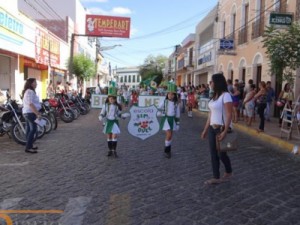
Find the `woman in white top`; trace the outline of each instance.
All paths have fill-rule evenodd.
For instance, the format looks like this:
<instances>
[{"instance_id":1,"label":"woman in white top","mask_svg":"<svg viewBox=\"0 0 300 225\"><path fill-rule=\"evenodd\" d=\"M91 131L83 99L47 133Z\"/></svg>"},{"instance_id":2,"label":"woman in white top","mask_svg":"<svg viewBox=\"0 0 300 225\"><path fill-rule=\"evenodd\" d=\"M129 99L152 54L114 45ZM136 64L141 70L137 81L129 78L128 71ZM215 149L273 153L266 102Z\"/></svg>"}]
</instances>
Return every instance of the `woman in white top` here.
<instances>
[{"instance_id":1,"label":"woman in white top","mask_svg":"<svg viewBox=\"0 0 300 225\"><path fill-rule=\"evenodd\" d=\"M26 141L27 139L26 145L25 152L30 153L37 153L37 151L38 147L34 147L33 145L34 141L34 137L37 130L37 125L35 122L36 118L40 119L42 115L38 112L41 108L41 104L40 103L39 98L36 94L35 90L37 86L37 83L35 78L28 78L25 83L23 93L22 91L23 107L22 112L24 117L26 121Z\"/></svg>"},{"instance_id":2,"label":"woman in white top","mask_svg":"<svg viewBox=\"0 0 300 225\"><path fill-rule=\"evenodd\" d=\"M227 92L227 86L225 78L222 73L217 73L212 76L211 86L214 91L212 98L209 102L208 106L210 111L208 117L205 127L201 135L201 139L205 139L208 132L209 143L213 173L213 178L209 180L205 181L205 184L218 184L229 180L232 174L232 169L230 160L226 152L218 152L216 146L216 137L220 141L224 139L230 127L232 120L232 109L233 107L231 95ZM220 164L220 160L222 161L225 167L225 173L221 179L220 177L220 169L219 171ZM222 126L224 128L221 130Z\"/></svg>"}]
</instances>

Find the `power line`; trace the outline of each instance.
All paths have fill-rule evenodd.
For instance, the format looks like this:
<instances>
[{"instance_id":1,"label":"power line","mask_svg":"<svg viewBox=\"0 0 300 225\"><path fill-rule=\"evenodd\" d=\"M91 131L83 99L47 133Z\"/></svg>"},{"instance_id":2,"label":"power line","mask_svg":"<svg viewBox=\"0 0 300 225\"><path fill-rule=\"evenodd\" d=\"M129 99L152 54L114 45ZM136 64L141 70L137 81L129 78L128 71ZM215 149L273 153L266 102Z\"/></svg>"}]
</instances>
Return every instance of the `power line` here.
<instances>
[{"instance_id":1,"label":"power line","mask_svg":"<svg viewBox=\"0 0 300 225\"><path fill-rule=\"evenodd\" d=\"M55 13L53 14L56 14L58 18L59 18L64 21L65 19L62 18L50 5L44 0L43 0L44 4L53 12Z\"/></svg>"}]
</instances>

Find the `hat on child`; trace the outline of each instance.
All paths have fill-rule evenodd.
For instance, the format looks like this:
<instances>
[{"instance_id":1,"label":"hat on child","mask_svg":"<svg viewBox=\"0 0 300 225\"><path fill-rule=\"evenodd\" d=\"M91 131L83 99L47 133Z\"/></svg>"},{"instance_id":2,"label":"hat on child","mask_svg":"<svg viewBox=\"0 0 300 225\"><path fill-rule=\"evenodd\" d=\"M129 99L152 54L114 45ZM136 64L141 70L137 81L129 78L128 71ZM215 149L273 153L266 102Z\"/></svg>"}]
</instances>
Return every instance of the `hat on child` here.
<instances>
[{"instance_id":1,"label":"hat on child","mask_svg":"<svg viewBox=\"0 0 300 225\"><path fill-rule=\"evenodd\" d=\"M173 83L168 83L167 88L167 92L171 92L176 93L177 91L177 86Z\"/></svg>"},{"instance_id":2,"label":"hat on child","mask_svg":"<svg viewBox=\"0 0 300 225\"><path fill-rule=\"evenodd\" d=\"M108 96L118 97L117 96L117 88L112 86L111 85L108 89Z\"/></svg>"}]
</instances>

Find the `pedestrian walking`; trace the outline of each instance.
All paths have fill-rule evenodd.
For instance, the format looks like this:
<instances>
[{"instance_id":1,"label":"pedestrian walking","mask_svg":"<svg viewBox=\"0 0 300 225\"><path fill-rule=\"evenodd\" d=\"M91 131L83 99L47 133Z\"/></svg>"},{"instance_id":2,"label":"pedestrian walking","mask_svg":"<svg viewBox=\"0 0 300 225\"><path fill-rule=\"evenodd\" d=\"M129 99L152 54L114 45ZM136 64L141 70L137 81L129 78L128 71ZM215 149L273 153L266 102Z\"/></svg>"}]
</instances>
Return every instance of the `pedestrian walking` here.
<instances>
[{"instance_id":1,"label":"pedestrian walking","mask_svg":"<svg viewBox=\"0 0 300 225\"><path fill-rule=\"evenodd\" d=\"M117 143L117 135L120 134L120 130L118 120L118 118L121 118L122 107L121 106L117 101L117 91L116 87L109 87L108 90L108 96L99 116L99 120L102 121L103 118L106 118L106 122L103 131L103 133L107 134L108 151L107 156L113 156L117 157L117 151L116 153Z\"/></svg>"},{"instance_id":2,"label":"pedestrian walking","mask_svg":"<svg viewBox=\"0 0 300 225\"><path fill-rule=\"evenodd\" d=\"M26 121L26 143L25 152L30 153L37 153L38 146L33 146L34 142L34 138L36 134L37 130L37 125L35 121L37 119L41 119L41 113L38 111L41 109L41 105L39 99L39 98L36 94L35 90L37 86L37 83L35 78L28 78L25 83L24 88L22 92L23 105L22 112L24 117Z\"/></svg>"},{"instance_id":3,"label":"pedestrian walking","mask_svg":"<svg viewBox=\"0 0 300 225\"><path fill-rule=\"evenodd\" d=\"M192 113L194 112L192 111L195 106L196 98L195 100L195 95L193 91L194 90L190 90L187 97L188 113L188 117L191 117L189 118L193 117Z\"/></svg>"},{"instance_id":4,"label":"pedestrian walking","mask_svg":"<svg viewBox=\"0 0 300 225\"><path fill-rule=\"evenodd\" d=\"M254 101L256 102L257 106L257 112L260 118L260 122L259 127L257 130L257 132L264 132L265 117L264 114L267 103L267 94L266 83L263 81L262 80L259 84L259 89L258 93L254 96Z\"/></svg>"},{"instance_id":5,"label":"pedestrian walking","mask_svg":"<svg viewBox=\"0 0 300 225\"><path fill-rule=\"evenodd\" d=\"M247 126L251 126L254 115L255 109L254 111L255 107L254 97L256 93L255 92L255 86L256 85L252 84L250 85L244 100L243 103L245 107L245 114L246 122Z\"/></svg>"},{"instance_id":6,"label":"pedestrian walking","mask_svg":"<svg viewBox=\"0 0 300 225\"><path fill-rule=\"evenodd\" d=\"M164 150L166 158L171 158L171 148L173 131L175 131L179 130L180 114L180 110L178 102L178 97L176 93L176 89L177 89L176 85L172 83L169 83L168 86L166 98L159 107L159 110L163 112L163 116L160 122L160 129L165 131L166 133L165 142L165 146Z\"/></svg>"},{"instance_id":7,"label":"pedestrian walking","mask_svg":"<svg viewBox=\"0 0 300 225\"><path fill-rule=\"evenodd\" d=\"M186 101L187 97L187 93L185 87L181 87L180 95L181 105L181 113L185 113Z\"/></svg>"},{"instance_id":8,"label":"pedestrian walking","mask_svg":"<svg viewBox=\"0 0 300 225\"><path fill-rule=\"evenodd\" d=\"M204 182L208 185L218 184L224 182L229 181L232 175L232 168L230 159L226 152L218 152L216 143L217 139L220 141L224 139L227 134L227 132L231 130L232 116L233 107L231 95L228 92L227 86L225 78L222 73L217 73L212 76L212 80L211 85L214 91L212 98L208 104L209 109L209 113L207 121L203 131L200 138L205 139L208 133L209 146L210 150L212 167L213 173L213 178ZM225 167L225 172L222 178L220 178L220 159Z\"/></svg>"}]
</instances>

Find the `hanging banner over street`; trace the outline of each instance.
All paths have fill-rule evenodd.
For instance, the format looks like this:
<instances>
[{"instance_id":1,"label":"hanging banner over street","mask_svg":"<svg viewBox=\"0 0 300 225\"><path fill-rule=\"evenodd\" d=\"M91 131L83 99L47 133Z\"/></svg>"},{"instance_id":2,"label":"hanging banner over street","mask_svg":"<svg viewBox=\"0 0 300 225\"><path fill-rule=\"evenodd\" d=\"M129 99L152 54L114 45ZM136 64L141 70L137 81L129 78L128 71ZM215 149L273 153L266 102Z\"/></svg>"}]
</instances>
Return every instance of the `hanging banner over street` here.
<instances>
[{"instance_id":1,"label":"hanging banner over street","mask_svg":"<svg viewBox=\"0 0 300 225\"><path fill-rule=\"evenodd\" d=\"M130 18L126 17L102 16L104 15L86 15L86 35L90 36L109 37L129 38L130 34Z\"/></svg>"}]
</instances>

